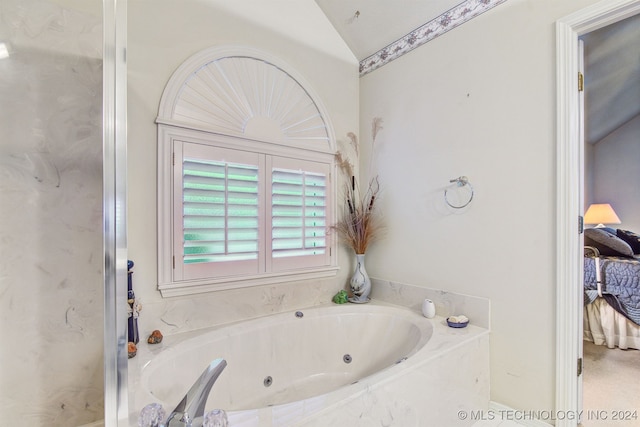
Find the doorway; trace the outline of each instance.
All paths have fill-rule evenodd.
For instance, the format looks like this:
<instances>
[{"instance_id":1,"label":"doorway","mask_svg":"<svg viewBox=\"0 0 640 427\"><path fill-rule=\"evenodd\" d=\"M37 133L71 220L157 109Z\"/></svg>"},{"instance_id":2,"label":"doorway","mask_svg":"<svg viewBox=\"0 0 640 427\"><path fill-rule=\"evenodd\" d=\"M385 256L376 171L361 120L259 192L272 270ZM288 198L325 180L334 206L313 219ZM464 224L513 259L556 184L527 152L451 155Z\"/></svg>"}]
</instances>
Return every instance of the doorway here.
<instances>
[{"instance_id":1,"label":"doorway","mask_svg":"<svg viewBox=\"0 0 640 427\"><path fill-rule=\"evenodd\" d=\"M606 0L561 19L556 22L557 58L557 200L557 240L556 244L557 256L556 277L557 281L556 325L556 410L576 414L582 407L581 388L577 373L582 357L580 346L581 334L582 307L579 303L582 290L578 284L582 283L582 239L578 233L584 208L581 204L582 191L575 191L580 185L584 175L581 162L583 151L579 122L580 104L577 91L578 85L579 61L578 38L582 35L640 13L640 0L628 0L624 1ZM566 417L557 421L556 427L573 427L577 425L577 417Z\"/></svg>"},{"instance_id":2,"label":"doorway","mask_svg":"<svg viewBox=\"0 0 640 427\"><path fill-rule=\"evenodd\" d=\"M620 218L620 225L610 225L611 229L640 230L640 218L635 214L640 206L640 190L636 191L634 183L640 178L638 163L640 152L638 137L640 133L640 72L636 55L630 52L638 52L640 40L640 13L579 37L584 46L584 117L584 209L594 203L610 203ZM640 407L640 387L635 380L640 372L639 348L640 340L636 338L640 332L633 322L628 321L601 298L585 308L583 355L583 424L587 427L597 426L614 422L610 419L613 409ZM606 265L600 264L603 271Z\"/></svg>"}]
</instances>

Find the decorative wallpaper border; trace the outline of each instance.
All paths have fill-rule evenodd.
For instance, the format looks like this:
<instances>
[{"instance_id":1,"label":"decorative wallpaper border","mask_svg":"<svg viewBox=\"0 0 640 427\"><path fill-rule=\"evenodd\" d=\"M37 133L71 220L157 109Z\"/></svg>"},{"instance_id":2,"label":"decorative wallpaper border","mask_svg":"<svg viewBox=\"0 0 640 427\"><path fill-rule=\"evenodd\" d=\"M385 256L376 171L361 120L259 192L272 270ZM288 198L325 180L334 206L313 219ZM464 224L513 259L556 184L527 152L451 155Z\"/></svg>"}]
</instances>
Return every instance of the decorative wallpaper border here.
<instances>
[{"instance_id":1,"label":"decorative wallpaper border","mask_svg":"<svg viewBox=\"0 0 640 427\"><path fill-rule=\"evenodd\" d=\"M507 0L466 0L434 19L419 27L410 33L361 61L359 67L360 77L396 59L423 44L476 17L488 10L506 1Z\"/></svg>"}]
</instances>

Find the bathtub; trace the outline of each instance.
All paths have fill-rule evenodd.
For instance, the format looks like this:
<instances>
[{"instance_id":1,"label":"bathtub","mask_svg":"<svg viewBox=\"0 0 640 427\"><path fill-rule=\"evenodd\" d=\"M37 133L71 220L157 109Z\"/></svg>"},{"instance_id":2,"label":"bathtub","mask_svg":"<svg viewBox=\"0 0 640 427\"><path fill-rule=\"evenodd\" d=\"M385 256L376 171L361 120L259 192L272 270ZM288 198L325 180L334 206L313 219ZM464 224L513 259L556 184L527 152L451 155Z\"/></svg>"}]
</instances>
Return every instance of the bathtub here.
<instances>
[{"instance_id":1,"label":"bathtub","mask_svg":"<svg viewBox=\"0 0 640 427\"><path fill-rule=\"evenodd\" d=\"M129 388L132 426L136 425L137 411L148 403L159 402L170 413L212 359L223 357L228 364L213 387L205 409L221 408L227 411L230 427L307 426L323 426L394 425L404 427L434 425L461 426L472 425L471 420L461 419L458 413L463 407L472 410L486 409L488 402L488 331L472 325L463 329L448 328L443 318L427 319L409 308L374 301L368 304L354 304L321 306L254 319L212 329L169 336L159 345L140 344L138 355L129 366ZM450 410L442 415L444 400L449 400Z\"/></svg>"}]
</instances>

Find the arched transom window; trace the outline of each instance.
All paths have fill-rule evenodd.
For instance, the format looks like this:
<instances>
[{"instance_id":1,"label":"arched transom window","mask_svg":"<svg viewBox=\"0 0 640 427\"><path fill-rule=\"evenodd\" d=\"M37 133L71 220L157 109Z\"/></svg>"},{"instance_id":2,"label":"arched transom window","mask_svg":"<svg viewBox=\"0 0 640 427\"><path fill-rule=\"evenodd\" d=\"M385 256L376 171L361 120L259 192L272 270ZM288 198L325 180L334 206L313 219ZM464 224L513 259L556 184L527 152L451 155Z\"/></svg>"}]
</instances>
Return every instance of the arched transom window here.
<instances>
[{"instance_id":1,"label":"arched transom window","mask_svg":"<svg viewBox=\"0 0 640 427\"><path fill-rule=\"evenodd\" d=\"M334 141L327 117L308 85L282 62L261 52L245 49L214 48L195 54L178 68L167 84L160 105L158 119L158 258L159 290L167 296L335 275L336 267L332 240L327 232L334 216Z\"/></svg>"}]
</instances>

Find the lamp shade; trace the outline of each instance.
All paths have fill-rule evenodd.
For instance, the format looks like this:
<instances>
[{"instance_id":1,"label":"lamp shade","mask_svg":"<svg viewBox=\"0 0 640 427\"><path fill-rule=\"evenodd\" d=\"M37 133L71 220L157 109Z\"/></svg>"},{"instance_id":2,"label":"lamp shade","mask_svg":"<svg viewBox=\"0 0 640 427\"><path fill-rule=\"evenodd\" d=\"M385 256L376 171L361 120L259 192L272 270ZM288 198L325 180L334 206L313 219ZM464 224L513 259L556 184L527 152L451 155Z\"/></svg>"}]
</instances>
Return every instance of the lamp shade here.
<instances>
[{"instance_id":1,"label":"lamp shade","mask_svg":"<svg viewBox=\"0 0 640 427\"><path fill-rule=\"evenodd\" d=\"M613 209L610 204L591 204L587 210L584 216L584 224L620 224L621 221Z\"/></svg>"}]
</instances>

